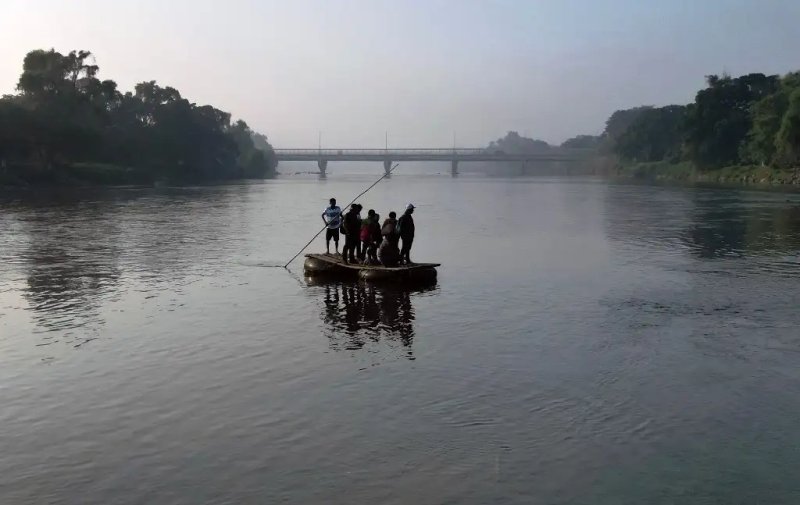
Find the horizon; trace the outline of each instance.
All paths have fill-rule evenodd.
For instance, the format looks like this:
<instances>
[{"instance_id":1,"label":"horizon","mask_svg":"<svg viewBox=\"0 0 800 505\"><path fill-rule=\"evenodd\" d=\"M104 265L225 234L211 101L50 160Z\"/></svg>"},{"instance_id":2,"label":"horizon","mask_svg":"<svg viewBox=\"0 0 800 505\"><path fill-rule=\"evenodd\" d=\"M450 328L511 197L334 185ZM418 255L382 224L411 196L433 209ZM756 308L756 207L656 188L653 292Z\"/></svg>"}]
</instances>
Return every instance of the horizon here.
<instances>
[{"instance_id":1,"label":"horizon","mask_svg":"<svg viewBox=\"0 0 800 505\"><path fill-rule=\"evenodd\" d=\"M135 83L152 80L177 89L189 100L227 110L267 136L276 148L316 147L321 132L323 148L383 147L387 131L390 147L449 147L455 143L464 147L481 147L511 131L556 145L575 135L600 133L608 116L616 110L643 105L684 104L690 102L708 74L784 74L798 68L793 52L798 38L791 23L800 13L800 4L784 0L766 3L730 0L700 5L685 1L663 4L617 0L522 4L511 2L410 2L402 4L357 1L280 3L246 1L190 3L182 0L165 5L149 1L108 6L95 0L62 5L54 0L30 2L11 0L0 28L14 43L0 46L0 94L13 93L27 51L52 48L63 53L76 49L91 50L100 68L99 78L115 80L123 91L132 90Z\"/></svg>"}]
</instances>

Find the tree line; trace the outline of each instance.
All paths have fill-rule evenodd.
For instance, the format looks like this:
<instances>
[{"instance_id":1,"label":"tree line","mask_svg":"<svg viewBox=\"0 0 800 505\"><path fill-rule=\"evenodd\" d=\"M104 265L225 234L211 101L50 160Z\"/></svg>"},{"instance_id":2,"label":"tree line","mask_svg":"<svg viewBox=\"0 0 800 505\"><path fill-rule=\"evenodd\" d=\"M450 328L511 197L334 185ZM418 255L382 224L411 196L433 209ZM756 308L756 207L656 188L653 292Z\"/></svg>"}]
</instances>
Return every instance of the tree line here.
<instances>
[{"instance_id":1,"label":"tree line","mask_svg":"<svg viewBox=\"0 0 800 505\"><path fill-rule=\"evenodd\" d=\"M624 162L691 162L698 170L709 170L735 165L756 165L773 167L777 169L796 167L800 161L800 73L791 73L783 76L755 73L736 77L711 75L706 77L707 87L697 92L693 104L658 107L641 107L617 111L608 119L602 138L603 148L614 153Z\"/></svg>"},{"instance_id":2,"label":"tree line","mask_svg":"<svg viewBox=\"0 0 800 505\"><path fill-rule=\"evenodd\" d=\"M99 69L89 51L73 51L65 55L52 50L33 50L25 56L16 94L3 96L0 100L0 168L11 170L29 180L54 180L78 173L78 168L94 167L128 174L128 178L144 181L169 180L179 182L197 182L244 178L261 178L273 176L278 162L266 137L254 131L242 120L232 121L231 114L208 105L198 105L187 100L174 87L162 87L154 81L138 83L132 92L121 92L113 80L101 80L97 77Z\"/></svg>"},{"instance_id":3,"label":"tree line","mask_svg":"<svg viewBox=\"0 0 800 505\"><path fill-rule=\"evenodd\" d=\"M578 135L565 141L559 146L552 145L543 140L529 138L521 135L516 131L508 131L506 135L489 143L487 150L491 152L501 152L509 154L527 154L546 153L559 147L563 148L582 149L596 149L602 144L603 136L585 135Z\"/></svg>"},{"instance_id":4,"label":"tree line","mask_svg":"<svg viewBox=\"0 0 800 505\"><path fill-rule=\"evenodd\" d=\"M710 75L706 77L707 86L696 94L694 102L684 105L642 106L616 111L606 121L604 131L599 135L579 135L563 142L560 147L595 149L600 157L612 156L624 164L659 162L678 163L687 162L699 170L706 171L735 165L771 167L777 169L793 168L800 165L800 71L781 76L753 73L738 77ZM541 152L554 147L541 140L528 139L510 131L505 137L491 143L488 148L512 152Z\"/></svg>"}]
</instances>

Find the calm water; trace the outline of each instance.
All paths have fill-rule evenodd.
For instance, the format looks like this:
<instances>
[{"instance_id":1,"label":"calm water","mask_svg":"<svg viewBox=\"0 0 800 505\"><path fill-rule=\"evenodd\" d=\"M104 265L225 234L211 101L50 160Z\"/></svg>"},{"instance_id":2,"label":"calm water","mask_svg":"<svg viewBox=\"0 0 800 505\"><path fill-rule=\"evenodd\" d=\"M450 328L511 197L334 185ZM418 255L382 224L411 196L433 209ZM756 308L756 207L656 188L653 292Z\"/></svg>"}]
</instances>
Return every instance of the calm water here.
<instances>
[{"instance_id":1,"label":"calm water","mask_svg":"<svg viewBox=\"0 0 800 505\"><path fill-rule=\"evenodd\" d=\"M800 195L738 190L645 187L572 179L500 179L398 176L377 186L362 202L384 214L412 200L418 207L415 259L443 262L436 287L400 292L355 284L307 284L298 261L289 272L268 266L289 258L322 225L319 216L330 195L346 201L374 179L375 174L205 188L0 195L0 503L115 504L285 503L296 504L800 504Z\"/></svg>"}]
</instances>

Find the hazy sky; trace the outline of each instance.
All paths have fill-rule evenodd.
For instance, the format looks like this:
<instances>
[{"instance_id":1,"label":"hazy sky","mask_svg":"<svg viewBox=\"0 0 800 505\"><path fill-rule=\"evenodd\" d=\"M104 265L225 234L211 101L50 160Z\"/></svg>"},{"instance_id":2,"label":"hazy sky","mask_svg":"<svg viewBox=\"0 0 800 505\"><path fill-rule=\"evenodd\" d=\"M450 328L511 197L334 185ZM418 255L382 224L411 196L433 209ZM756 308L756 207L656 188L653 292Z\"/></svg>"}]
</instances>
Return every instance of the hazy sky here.
<instances>
[{"instance_id":1,"label":"hazy sky","mask_svg":"<svg viewBox=\"0 0 800 505\"><path fill-rule=\"evenodd\" d=\"M736 75L749 72L782 73L800 68L800 0L547 0L507 1L365 0L361 1L153 0L2 0L0 7L0 93L13 92L25 53L33 48L88 49L95 54L101 77L115 79L124 91L147 79L175 87L190 100L228 110L268 136L276 147L315 147L320 129L325 147L382 147L387 129L391 146L452 146L454 131L460 146L481 146L511 130L556 143L578 133L599 133L607 116L616 109L645 104L687 103L703 84L704 74L726 72Z\"/></svg>"}]
</instances>

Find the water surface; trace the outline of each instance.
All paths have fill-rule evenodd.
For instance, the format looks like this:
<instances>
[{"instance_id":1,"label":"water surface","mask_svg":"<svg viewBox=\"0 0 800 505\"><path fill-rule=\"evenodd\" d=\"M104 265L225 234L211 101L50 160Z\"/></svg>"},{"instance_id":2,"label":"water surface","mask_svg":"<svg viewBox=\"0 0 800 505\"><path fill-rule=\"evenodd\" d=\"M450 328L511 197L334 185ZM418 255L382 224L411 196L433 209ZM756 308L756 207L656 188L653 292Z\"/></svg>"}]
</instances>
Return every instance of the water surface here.
<instances>
[{"instance_id":1,"label":"water surface","mask_svg":"<svg viewBox=\"0 0 800 505\"><path fill-rule=\"evenodd\" d=\"M120 189L2 194L0 205L0 503L184 504L211 503L554 504L799 503L800 335L800 195L744 190L635 186L576 179L397 176L376 186L361 202L383 214L417 204L416 260L443 262L437 285L409 291L353 284L305 282L300 261L288 271L270 266L290 258L321 226L320 214L331 195L347 202L377 175L331 175L327 181L297 177L257 184L177 189Z\"/></svg>"}]
</instances>

